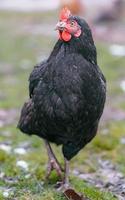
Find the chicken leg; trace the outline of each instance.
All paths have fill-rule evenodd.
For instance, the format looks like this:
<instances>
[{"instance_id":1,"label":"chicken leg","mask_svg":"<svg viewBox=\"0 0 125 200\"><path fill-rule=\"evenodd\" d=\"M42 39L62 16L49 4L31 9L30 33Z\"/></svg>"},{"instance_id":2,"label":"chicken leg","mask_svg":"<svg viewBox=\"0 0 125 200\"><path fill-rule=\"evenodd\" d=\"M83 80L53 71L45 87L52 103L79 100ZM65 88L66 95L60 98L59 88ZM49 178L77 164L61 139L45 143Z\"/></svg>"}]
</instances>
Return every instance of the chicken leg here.
<instances>
[{"instance_id":1,"label":"chicken leg","mask_svg":"<svg viewBox=\"0 0 125 200\"><path fill-rule=\"evenodd\" d=\"M52 171L55 169L58 175L61 179L62 181L62 172L63 170L54 154L50 145L48 141L46 140L44 140L45 142L46 147L48 155L49 160L48 161L47 171L46 175L46 179L48 179Z\"/></svg>"},{"instance_id":2,"label":"chicken leg","mask_svg":"<svg viewBox=\"0 0 125 200\"><path fill-rule=\"evenodd\" d=\"M58 191L63 191L63 192L68 189L70 185L69 184L69 161L65 158L64 157L65 167L64 172L64 176L61 182L57 182L56 187Z\"/></svg>"},{"instance_id":3,"label":"chicken leg","mask_svg":"<svg viewBox=\"0 0 125 200\"><path fill-rule=\"evenodd\" d=\"M64 178L64 179L63 183L66 188L69 187L69 161L65 158L64 157L65 165Z\"/></svg>"}]
</instances>

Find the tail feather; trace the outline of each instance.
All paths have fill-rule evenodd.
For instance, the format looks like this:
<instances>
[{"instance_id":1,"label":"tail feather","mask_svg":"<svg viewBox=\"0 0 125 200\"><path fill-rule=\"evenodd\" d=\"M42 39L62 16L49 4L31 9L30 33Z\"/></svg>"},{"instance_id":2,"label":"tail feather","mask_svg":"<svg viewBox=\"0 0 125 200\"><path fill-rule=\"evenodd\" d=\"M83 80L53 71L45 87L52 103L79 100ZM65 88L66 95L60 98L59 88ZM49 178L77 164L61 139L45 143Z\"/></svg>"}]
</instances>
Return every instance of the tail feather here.
<instances>
[{"instance_id":1,"label":"tail feather","mask_svg":"<svg viewBox=\"0 0 125 200\"><path fill-rule=\"evenodd\" d=\"M32 120L33 122L33 117L34 103L33 104L32 100L31 98L28 102L24 103L24 105L21 111L21 113L19 121L17 127L18 128L23 132L29 134L33 134L33 130L32 125L33 125Z\"/></svg>"}]
</instances>

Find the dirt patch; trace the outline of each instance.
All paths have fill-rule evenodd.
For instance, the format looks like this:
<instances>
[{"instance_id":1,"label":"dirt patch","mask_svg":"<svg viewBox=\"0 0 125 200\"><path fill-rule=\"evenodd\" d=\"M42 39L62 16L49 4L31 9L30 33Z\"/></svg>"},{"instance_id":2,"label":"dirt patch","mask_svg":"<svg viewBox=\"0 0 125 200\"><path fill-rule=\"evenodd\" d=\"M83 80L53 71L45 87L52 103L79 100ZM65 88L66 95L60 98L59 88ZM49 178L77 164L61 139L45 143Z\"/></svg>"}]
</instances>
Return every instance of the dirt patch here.
<instances>
[{"instance_id":1,"label":"dirt patch","mask_svg":"<svg viewBox=\"0 0 125 200\"><path fill-rule=\"evenodd\" d=\"M107 190L113 193L115 197L116 197L120 200L124 200L125 194L125 179L124 175L120 172L118 170L115 165L113 165L110 161L106 160L103 160L99 159L98 162L99 167L97 171L93 173L83 174L83 173L81 174L78 170L74 170L73 173L73 174L77 175L80 179L82 179L91 185L92 185L100 189L101 190L105 191Z\"/></svg>"}]
</instances>

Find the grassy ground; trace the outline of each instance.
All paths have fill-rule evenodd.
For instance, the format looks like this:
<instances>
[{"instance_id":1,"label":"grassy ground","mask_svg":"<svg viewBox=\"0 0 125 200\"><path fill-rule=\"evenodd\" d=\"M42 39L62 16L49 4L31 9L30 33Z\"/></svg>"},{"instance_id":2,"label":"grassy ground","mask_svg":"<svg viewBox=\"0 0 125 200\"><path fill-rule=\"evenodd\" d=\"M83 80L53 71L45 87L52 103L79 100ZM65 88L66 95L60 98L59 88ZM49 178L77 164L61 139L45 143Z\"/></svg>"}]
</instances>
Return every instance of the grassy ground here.
<instances>
[{"instance_id":1,"label":"grassy ground","mask_svg":"<svg viewBox=\"0 0 125 200\"><path fill-rule=\"evenodd\" d=\"M0 124L0 144L5 144L9 147L9 151L2 149L0 151L0 200L6 199L29 200L65 200L64 196L54 190L54 184L57 179L56 174L52 174L50 182L43 184L47 159L45 148L41 140L35 136L29 137L19 132L16 128L17 123L21 106L28 96L28 76L34 65L36 63L48 55L56 40L55 34L53 29L56 22L56 14L50 13L33 14L30 13L26 14L5 12L1 12L0 15L0 108L1 106L0 113L3 117ZM117 166L118 170L125 174L125 164L124 149L125 145L120 142L123 137L125 137L125 125L123 120L105 120L101 124L98 136L82 151L71 162L71 171L77 169L84 173L93 172L99 169L97 159L108 159ZM124 58L114 57L108 52L109 44L97 43L99 65L100 65L108 81L108 90L107 107L114 108L119 111L121 108L125 108L124 98L124 94L120 87L121 80L124 79ZM71 183L78 191L83 193L92 200L114 200L116 199L109 191L101 191L81 180L75 177L71 174ZM25 170L17 166L17 162L22 160L29 164ZM15 149L24 147L25 145L26 153L18 154ZM63 162L60 153L59 148L53 146L62 164ZM7 195L6 191L9 191L9 198ZM112 114L109 110L109 115ZM118 113L112 113L115 115Z\"/></svg>"}]
</instances>

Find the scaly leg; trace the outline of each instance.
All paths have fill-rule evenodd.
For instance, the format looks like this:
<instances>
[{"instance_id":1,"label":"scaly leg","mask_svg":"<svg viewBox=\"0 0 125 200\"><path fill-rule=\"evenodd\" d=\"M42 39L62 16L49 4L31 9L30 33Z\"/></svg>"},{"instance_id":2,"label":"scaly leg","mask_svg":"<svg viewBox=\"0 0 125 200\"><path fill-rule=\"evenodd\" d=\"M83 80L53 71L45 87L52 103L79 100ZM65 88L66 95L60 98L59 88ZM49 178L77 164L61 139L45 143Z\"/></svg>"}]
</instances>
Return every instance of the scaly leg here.
<instances>
[{"instance_id":1,"label":"scaly leg","mask_svg":"<svg viewBox=\"0 0 125 200\"><path fill-rule=\"evenodd\" d=\"M64 178L64 183L65 187L69 187L69 162L65 157L64 159L65 163L65 167Z\"/></svg>"},{"instance_id":2,"label":"scaly leg","mask_svg":"<svg viewBox=\"0 0 125 200\"><path fill-rule=\"evenodd\" d=\"M56 186L58 191L64 191L70 187L69 182L69 162L65 157L64 159L65 165L64 176L63 181L59 182L58 182Z\"/></svg>"},{"instance_id":3,"label":"scaly leg","mask_svg":"<svg viewBox=\"0 0 125 200\"><path fill-rule=\"evenodd\" d=\"M48 179L51 173L51 171L53 171L55 169L59 177L62 179L62 170L63 172L62 168L59 163L53 152L51 147L48 141L46 140L44 140L45 142L46 147L48 155L49 161L48 159L48 163L47 170L46 179Z\"/></svg>"}]
</instances>

